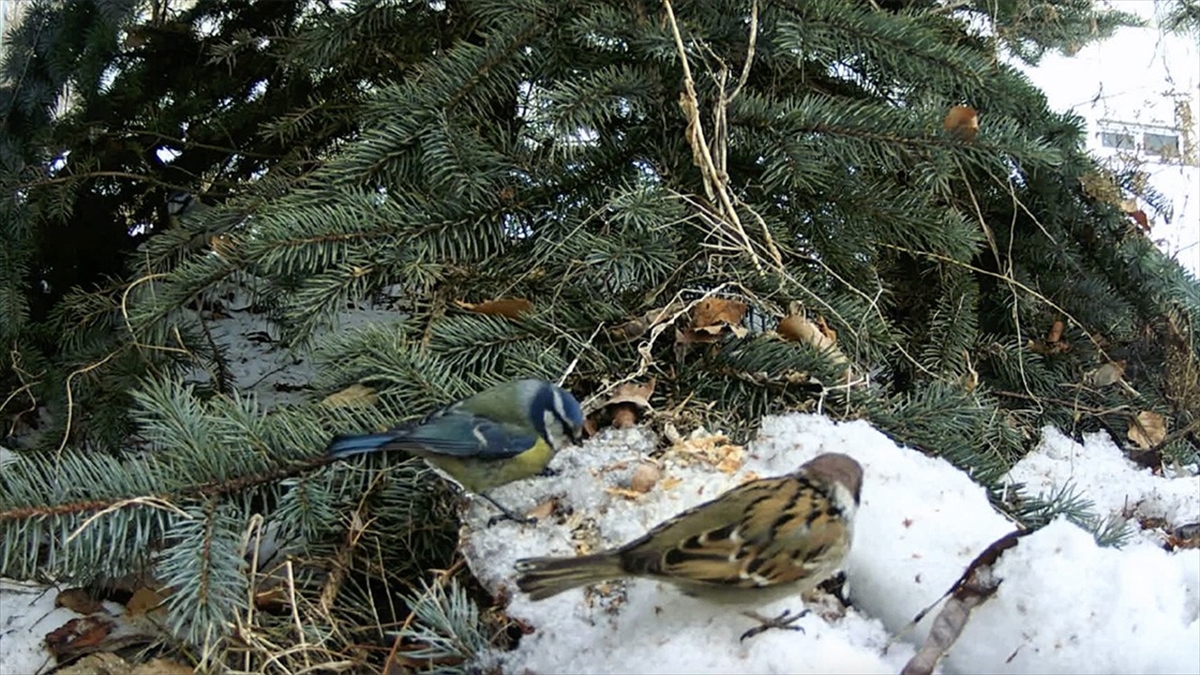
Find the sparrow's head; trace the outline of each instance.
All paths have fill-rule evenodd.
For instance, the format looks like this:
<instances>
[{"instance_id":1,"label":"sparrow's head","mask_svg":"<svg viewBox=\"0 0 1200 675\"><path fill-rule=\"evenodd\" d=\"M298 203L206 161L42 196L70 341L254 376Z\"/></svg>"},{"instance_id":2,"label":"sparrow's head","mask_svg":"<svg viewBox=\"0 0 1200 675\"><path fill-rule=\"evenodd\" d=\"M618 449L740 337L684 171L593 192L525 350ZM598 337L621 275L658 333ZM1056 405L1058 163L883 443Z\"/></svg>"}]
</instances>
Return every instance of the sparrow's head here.
<instances>
[{"instance_id":1,"label":"sparrow's head","mask_svg":"<svg viewBox=\"0 0 1200 675\"><path fill-rule=\"evenodd\" d=\"M845 454L835 453L825 453L814 458L801 467L801 471L813 478L822 480L830 484L841 485L853 499L853 503L856 508L859 504L863 477L863 471L861 465L854 459Z\"/></svg>"}]
</instances>

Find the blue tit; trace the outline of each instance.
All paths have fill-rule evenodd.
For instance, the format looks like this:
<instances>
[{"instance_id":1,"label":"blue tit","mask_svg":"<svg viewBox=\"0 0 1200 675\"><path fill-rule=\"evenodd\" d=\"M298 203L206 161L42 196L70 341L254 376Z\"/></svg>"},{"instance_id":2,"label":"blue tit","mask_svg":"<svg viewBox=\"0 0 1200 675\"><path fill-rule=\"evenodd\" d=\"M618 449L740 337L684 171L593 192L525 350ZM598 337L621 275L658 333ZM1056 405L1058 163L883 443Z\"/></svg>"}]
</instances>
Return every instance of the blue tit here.
<instances>
[{"instance_id":1,"label":"blue tit","mask_svg":"<svg viewBox=\"0 0 1200 675\"><path fill-rule=\"evenodd\" d=\"M179 217L192 212L198 203L190 192L181 190L173 190L168 195L166 199L168 214L173 217Z\"/></svg>"},{"instance_id":2,"label":"blue tit","mask_svg":"<svg viewBox=\"0 0 1200 675\"><path fill-rule=\"evenodd\" d=\"M558 449L581 439L584 418L580 404L569 392L544 380L522 379L497 385L431 413L422 420L399 426L381 433L336 436L326 447L327 455L337 458L378 451L401 450L423 458L437 471L470 492L483 496L512 520L524 521L486 495L489 489L544 472Z\"/></svg>"}]
</instances>

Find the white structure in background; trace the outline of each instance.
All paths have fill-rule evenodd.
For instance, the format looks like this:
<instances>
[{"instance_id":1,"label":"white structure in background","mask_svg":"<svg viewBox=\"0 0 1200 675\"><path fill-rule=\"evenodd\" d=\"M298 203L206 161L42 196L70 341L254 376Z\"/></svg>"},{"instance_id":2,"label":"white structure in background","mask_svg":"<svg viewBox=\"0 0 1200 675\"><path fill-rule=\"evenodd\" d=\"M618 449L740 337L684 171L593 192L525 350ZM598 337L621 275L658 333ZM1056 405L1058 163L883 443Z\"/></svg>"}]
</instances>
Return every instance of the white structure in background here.
<instances>
[{"instance_id":1,"label":"white structure in background","mask_svg":"<svg viewBox=\"0 0 1200 675\"><path fill-rule=\"evenodd\" d=\"M1163 34L1157 26L1155 12L1166 8L1160 3L1147 0L1111 0L1104 4L1140 16L1151 23L1145 28L1122 28L1108 40L1088 46L1070 57L1049 53L1037 68L1024 68L1027 76L1046 93L1052 109L1072 110L1088 122L1087 148L1116 167L1138 166L1149 175L1150 185L1171 201L1172 213L1155 213L1146 204L1139 204L1152 219L1151 239L1200 279L1200 168L1197 161L1200 129L1200 47L1192 36Z\"/></svg>"},{"instance_id":2,"label":"white structure in background","mask_svg":"<svg viewBox=\"0 0 1200 675\"><path fill-rule=\"evenodd\" d=\"M17 22L24 11L27 4L27 0L0 0L0 56L3 55L6 45L4 39L8 32Z\"/></svg>"}]
</instances>

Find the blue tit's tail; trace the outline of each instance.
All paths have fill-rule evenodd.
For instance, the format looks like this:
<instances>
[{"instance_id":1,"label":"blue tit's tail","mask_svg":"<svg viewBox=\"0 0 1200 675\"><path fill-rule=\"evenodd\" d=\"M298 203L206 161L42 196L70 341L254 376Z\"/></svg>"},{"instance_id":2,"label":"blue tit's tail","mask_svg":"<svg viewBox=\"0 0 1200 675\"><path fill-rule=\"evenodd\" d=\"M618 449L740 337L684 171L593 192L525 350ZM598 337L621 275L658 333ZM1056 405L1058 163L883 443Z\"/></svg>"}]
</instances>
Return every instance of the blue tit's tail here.
<instances>
[{"instance_id":1,"label":"blue tit's tail","mask_svg":"<svg viewBox=\"0 0 1200 675\"><path fill-rule=\"evenodd\" d=\"M334 458L340 458L377 451L389 443L396 440L396 435L391 433L376 433L372 434L352 435L337 435L330 441L325 450L327 455Z\"/></svg>"}]
</instances>

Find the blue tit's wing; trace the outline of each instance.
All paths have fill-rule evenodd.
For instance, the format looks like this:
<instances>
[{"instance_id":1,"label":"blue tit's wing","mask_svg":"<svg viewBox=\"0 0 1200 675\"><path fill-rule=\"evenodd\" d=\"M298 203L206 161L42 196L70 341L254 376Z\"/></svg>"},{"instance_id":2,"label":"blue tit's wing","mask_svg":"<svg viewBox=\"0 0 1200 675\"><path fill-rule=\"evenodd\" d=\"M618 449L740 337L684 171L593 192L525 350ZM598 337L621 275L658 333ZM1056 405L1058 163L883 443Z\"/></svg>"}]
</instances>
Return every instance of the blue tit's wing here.
<instances>
[{"instance_id":1,"label":"blue tit's wing","mask_svg":"<svg viewBox=\"0 0 1200 675\"><path fill-rule=\"evenodd\" d=\"M490 459L504 459L514 457L533 448L539 440L535 431L504 423L457 409L449 409L428 417L420 423L394 430L395 437L384 449L401 449L420 455L438 455L465 458Z\"/></svg>"}]
</instances>

